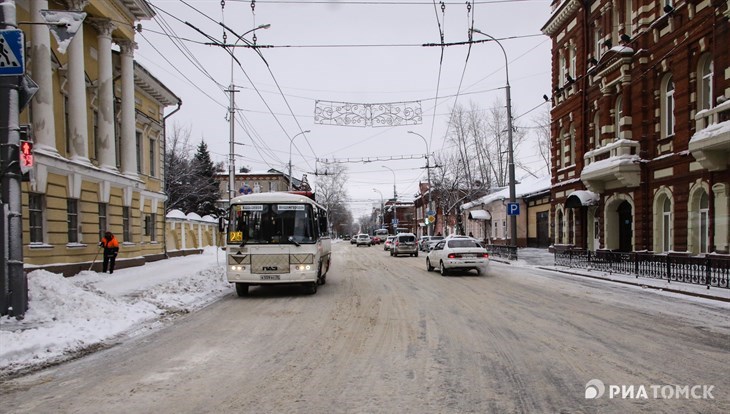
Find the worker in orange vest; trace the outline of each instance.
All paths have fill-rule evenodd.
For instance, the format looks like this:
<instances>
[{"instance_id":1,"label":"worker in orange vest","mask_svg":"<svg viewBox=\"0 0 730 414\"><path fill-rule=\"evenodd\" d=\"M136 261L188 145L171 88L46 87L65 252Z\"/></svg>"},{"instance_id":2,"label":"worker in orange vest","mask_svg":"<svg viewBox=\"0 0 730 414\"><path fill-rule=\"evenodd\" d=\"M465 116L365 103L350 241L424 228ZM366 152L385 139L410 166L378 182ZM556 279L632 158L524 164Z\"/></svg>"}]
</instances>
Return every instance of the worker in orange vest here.
<instances>
[{"instance_id":1,"label":"worker in orange vest","mask_svg":"<svg viewBox=\"0 0 730 414\"><path fill-rule=\"evenodd\" d=\"M108 268L111 275L114 270L115 264L115 260L119 250L119 244L117 240L113 234L109 231L107 231L99 244L99 246L104 248L103 265L103 272L106 272Z\"/></svg>"}]
</instances>

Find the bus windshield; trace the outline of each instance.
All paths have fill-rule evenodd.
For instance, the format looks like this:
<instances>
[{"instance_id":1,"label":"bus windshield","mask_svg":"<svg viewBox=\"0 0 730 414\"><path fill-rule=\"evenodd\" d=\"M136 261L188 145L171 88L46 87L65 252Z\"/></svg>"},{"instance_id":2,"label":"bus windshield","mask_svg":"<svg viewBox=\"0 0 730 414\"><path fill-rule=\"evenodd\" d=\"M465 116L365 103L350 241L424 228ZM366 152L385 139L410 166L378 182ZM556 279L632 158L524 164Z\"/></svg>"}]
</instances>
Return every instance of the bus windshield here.
<instances>
[{"instance_id":1,"label":"bus windshield","mask_svg":"<svg viewBox=\"0 0 730 414\"><path fill-rule=\"evenodd\" d=\"M303 243L308 244L316 242L314 218L311 205L301 204L244 204L232 206L229 227L228 243L263 244L285 244L290 243L299 244Z\"/></svg>"}]
</instances>

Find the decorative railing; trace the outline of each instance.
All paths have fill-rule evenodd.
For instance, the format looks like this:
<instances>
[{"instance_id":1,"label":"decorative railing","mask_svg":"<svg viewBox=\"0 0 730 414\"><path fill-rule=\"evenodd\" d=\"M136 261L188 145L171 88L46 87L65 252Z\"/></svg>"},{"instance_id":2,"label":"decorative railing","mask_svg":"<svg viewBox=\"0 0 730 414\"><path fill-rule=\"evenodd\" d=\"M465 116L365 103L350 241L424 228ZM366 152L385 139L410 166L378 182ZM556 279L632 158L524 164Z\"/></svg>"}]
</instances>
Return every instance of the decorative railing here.
<instances>
[{"instance_id":1,"label":"decorative railing","mask_svg":"<svg viewBox=\"0 0 730 414\"><path fill-rule=\"evenodd\" d=\"M630 253L598 250L594 252L577 249L555 249L555 265L590 270L597 270L612 273L633 274L636 278L643 277L661 279L670 282L680 282L719 288L730 288L730 258L725 256L709 255L703 256L661 255L645 252L634 252Z\"/></svg>"},{"instance_id":2,"label":"decorative railing","mask_svg":"<svg viewBox=\"0 0 730 414\"><path fill-rule=\"evenodd\" d=\"M512 260L517 260L517 247L515 246L500 245L490 244L485 244L485 247L488 253L495 256Z\"/></svg>"}]
</instances>

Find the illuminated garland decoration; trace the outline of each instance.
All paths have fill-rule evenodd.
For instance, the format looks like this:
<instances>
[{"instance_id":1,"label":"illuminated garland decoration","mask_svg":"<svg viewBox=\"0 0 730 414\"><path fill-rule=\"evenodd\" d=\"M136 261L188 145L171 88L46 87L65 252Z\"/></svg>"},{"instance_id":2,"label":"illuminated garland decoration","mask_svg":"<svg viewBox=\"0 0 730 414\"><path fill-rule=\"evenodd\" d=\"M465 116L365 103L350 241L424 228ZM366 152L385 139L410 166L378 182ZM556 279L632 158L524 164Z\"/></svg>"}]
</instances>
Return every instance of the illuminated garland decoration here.
<instances>
[{"instance_id":1,"label":"illuminated garland decoration","mask_svg":"<svg viewBox=\"0 0 730 414\"><path fill-rule=\"evenodd\" d=\"M420 125L422 121L421 101L386 103L375 103L371 104L325 101L316 100L315 105L314 124L343 126L366 127L386 127L410 125Z\"/></svg>"}]
</instances>

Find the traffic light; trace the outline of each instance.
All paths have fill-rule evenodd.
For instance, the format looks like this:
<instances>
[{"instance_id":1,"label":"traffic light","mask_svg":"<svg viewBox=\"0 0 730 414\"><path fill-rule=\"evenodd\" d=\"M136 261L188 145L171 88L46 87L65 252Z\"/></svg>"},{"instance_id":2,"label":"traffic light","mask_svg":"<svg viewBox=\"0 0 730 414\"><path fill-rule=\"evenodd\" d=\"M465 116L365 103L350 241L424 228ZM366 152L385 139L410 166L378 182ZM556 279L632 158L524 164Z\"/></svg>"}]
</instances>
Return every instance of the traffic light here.
<instances>
[{"instance_id":1,"label":"traffic light","mask_svg":"<svg viewBox=\"0 0 730 414\"><path fill-rule=\"evenodd\" d=\"M22 181L30 181L29 173L33 168L35 163L33 149L33 144L29 125L21 125L20 130L19 160L22 177Z\"/></svg>"}]
</instances>

